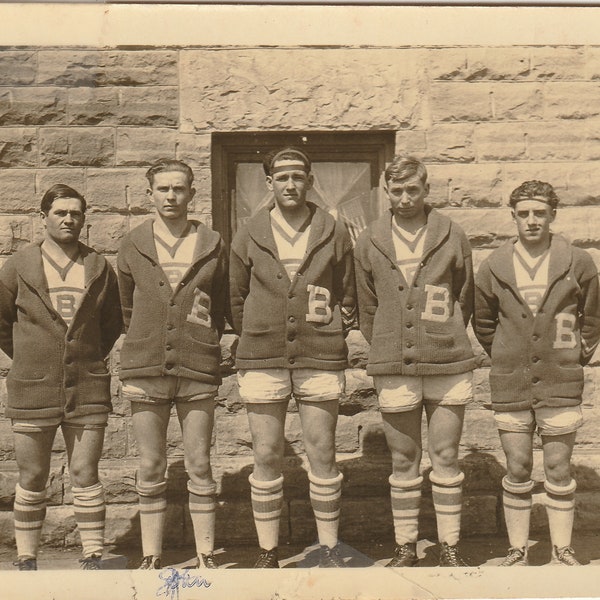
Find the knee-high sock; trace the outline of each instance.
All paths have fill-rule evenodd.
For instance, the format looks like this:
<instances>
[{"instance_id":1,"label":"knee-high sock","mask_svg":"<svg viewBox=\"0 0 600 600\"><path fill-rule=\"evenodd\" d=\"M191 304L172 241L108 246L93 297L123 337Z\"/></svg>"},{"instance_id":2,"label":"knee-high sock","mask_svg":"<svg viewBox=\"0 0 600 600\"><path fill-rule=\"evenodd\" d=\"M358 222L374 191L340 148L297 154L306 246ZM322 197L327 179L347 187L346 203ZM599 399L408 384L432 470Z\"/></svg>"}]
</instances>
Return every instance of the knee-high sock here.
<instances>
[{"instance_id":1,"label":"knee-high sock","mask_svg":"<svg viewBox=\"0 0 600 600\"><path fill-rule=\"evenodd\" d=\"M187 486L189 494L188 498L190 514L193 526L197 554L208 554L212 552L214 548L215 516L216 502L216 483L203 486L196 485L188 480Z\"/></svg>"},{"instance_id":2,"label":"knee-high sock","mask_svg":"<svg viewBox=\"0 0 600 600\"><path fill-rule=\"evenodd\" d=\"M391 475L389 478L392 510L396 545L402 545L408 543L416 543L418 536L418 520L421 498L421 489L423 480L422 476L409 480L400 480Z\"/></svg>"},{"instance_id":3,"label":"knee-high sock","mask_svg":"<svg viewBox=\"0 0 600 600\"><path fill-rule=\"evenodd\" d=\"M332 548L336 546L338 541L338 532L340 511L341 489L341 485L343 478L342 473L338 473L337 477L325 479L319 478L308 472L310 499L316 521L319 543Z\"/></svg>"},{"instance_id":4,"label":"knee-high sock","mask_svg":"<svg viewBox=\"0 0 600 600\"><path fill-rule=\"evenodd\" d=\"M83 488L72 487L73 500L75 517L78 527L81 539L83 554L86 557L94 555L101 556L104 548L104 534L106 510L105 503L103 485L99 482L91 486Z\"/></svg>"},{"instance_id":5,"label":"knee-high sock","mask_svg":"<svg viewBox=\"0 0 600 600\"><path fill-rule=\"evenodd\" d=\"M534 486L532 479L525 482L512 482L505 476L502 481L503 493L503 508L510 546L514 548L527 548L529 535L531 510L532 506L532 490Z\"/></svg>"},{"instance_id":6,"label":"knee-high sock","mask_svg":"<svg viewBox=\"0 0 600 600\"><path fill-rule=\"evenodd\" d=\"M546 504L551 540L553 545L560 549L571 545L571 538L574 518L575 500L576 481L572 478L570 483L565 486L558 486L545 481L544 485L546 492Z\"/></svg>"},{"instance_id":7,"label":"knee-high sock","mask_svg":"<svg viewBox=\"0 0 600 600\"><path fill-rule=\"evenodd\" d=\"M147 483L139 481L135 484L139 499L140 527L141 527L142 545L143 556L161 556L163 535L167 504L166 497L166 492L167 486L166 481L155 483Z\"/></svg>"},{"instance_id":8,"label":"knee-high sock","mask_svg":"<svg viewBox=\"0 0 600 600\"><path fill-rule=\"evenodd\" d=\"M40 491L39 492L26 490L17 483L15 489L14 516L15 534L18 558L35 558L37 555L41 532L46 513L46 490Z\"/></svg>"},{"instance_id":9,"label":"knee-high sock","mask_svg":"<svg viewBox=\"0 0 600 600\"><path fill-rule=\"evenodd\" d=\"M439 477L432 471L429 477L432 484L432 494L436 517L439 542L445 542L449 545L453 546L457 544L460 537L460 528L462 504L462 483L464 479L464 473L460 472L457 476L449 478Z\"/></svg>"},{"instance_id":10,"label":"knee-high sock","mask_svg":"<svg viewBox=\"0 0 600 600\"><path fill-rule=\"evenodd\" d=\"M251 473L249 479L251 487L251 497L254 519L260 547L265 550L270 550L278 546L279 536L279 525L283 502L283 475L274 480L268 481L264 481L256 480Z\"/></svg>"}]
</instances>

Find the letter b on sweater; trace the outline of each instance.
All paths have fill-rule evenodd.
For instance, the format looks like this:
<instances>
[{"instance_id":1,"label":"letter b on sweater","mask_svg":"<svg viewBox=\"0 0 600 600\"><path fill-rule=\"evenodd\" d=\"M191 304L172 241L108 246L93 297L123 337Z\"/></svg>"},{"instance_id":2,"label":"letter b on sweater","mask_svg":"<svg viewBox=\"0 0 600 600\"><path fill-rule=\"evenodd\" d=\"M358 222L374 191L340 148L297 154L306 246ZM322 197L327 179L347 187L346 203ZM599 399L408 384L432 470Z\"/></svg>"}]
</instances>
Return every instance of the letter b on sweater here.
<instances>
[{"instance_id":1,"label":"letter b on sweater","mask_svg":"<svg viewBox=\"0 0 600 600\"><path fill-rule=\"evenodd\" d=\"M308 303L308 312L306 315L306 321L309 322L329 324L332 320L332 312L329 305L331 296L329 290L323 287L309 284L307 290L309 294Z\"/></svg>"},{"instance_id":2,"label":"letter b on sweater","mask_svg":"<svg viewBox=\"0 0 600 600\"><path fill-rule=\"evenodd\" d=\"M446 288L429 284L425 284L426 301L425 308L421 315L422 319L437 322L443 322L447 321L450 315L450 303L449 305L450 293Z\"/></svg>"},{"instance_id":3,"label":"letter b on sweater","mask_svg":"<svg viewBox=\"0 0 600 600\"><path fill-rule=\"evenodd\" d=\"M574 315L566 313L560 313L555 316L556 324L556 335L553 347L556 349L571 349L576 347L577 342L574 331L576 320Z\"/></svg>"}]
</instances>

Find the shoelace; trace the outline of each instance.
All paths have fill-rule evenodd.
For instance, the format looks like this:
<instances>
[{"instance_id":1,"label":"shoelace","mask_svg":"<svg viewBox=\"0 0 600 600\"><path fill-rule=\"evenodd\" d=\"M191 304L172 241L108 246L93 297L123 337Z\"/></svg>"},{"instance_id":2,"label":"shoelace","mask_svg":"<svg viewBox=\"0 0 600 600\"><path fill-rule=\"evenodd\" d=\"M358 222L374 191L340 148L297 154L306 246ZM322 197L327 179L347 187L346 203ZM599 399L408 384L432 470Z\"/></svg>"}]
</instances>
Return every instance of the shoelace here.
<instances>
[{"instance_id":1,"label":"shoelace","mask_svg":"<svg viewBox=\"0 0 600 600\"><path fill-rule=\"evenodd\" d=\"M95 555L83 558L79 560L82 570L101 570L101 558Z\"/></svg>"},{"instance_id":2,"label":"shoelace","mask_svg":"<svg viewBox=\"0 0 600 600\"><path fill-rule=\"evenodd\" d=\"M201 560L206 568L216 569L218 566L216 562L212 553L208 554L201 554Z\"/></svg>"},{"instance_id":3,"label":"shoelace","mask_svg":"<svg viewBox=\"0 0 600 600\"><path fill-rule=\"evenodd\" d=\"M261 551L259 558L255 566L257 568L261 568L269 565L275 562L276 560L273 555L273 551Z\"/></svg>"},{"instance_id":4,"label":"shoelace","mask_svg":"<svg viewBox=\"0 0 600 600\"><path fill-rule=\"evenodd\" d=\"M33 558L31 559L23 559L13 562L13 566L17 566L19 571L26 571L37 570L37 560Z\"/></svg>"},{"instance_id":5,"label":"shoelace","mask_svg":"<svg viewBox=\"0 0 600 600\"><path fill-rule=\"evenodd\" d=\"M525 558L525 554L521 549L517 548L510 548L507 557L502 563L508 566L520 561L521 561Z\"/></svg>"},{"instance_id":6,"label":"shoelace","mask_svg":"<svg viewBox=\"0 0 600 600\"><path fill-rule=\"evenodd\" d=\"M566 547L557 552L557 556L560 561L568 563L572 565L578 565L579 563L575 557L574 550L570 547Z\"/></svg>"}]
</instances>

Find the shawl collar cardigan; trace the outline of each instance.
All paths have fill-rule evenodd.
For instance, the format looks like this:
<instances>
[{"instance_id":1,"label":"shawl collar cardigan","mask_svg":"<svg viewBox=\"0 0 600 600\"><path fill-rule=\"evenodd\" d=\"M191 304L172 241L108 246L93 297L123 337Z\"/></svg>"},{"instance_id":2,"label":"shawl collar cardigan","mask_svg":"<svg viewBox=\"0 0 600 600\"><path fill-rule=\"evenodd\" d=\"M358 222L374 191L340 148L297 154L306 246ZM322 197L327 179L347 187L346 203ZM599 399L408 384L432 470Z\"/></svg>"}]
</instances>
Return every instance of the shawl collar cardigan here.
<instances>
[{"instance_id":1,"label":"shawl collar cardigan","mask_svg":"<svg viewBox=\"0 0 600 600\"><path fill-rule=\"evenodd\" d=\"M589 254L584 250L574 247L562 237L553 234L551 239L548 287L535 317L518 292L513 265L513 250L516 239L511 240L495 251L482 263L476 279L474 329L478 339L492 360L490 379L492 407L500 411L522 410L544 406L572 406L580 404L583 387L583 366L589 362L600 338L600 301L597 270Z\"/></svg>"},{"instance_id":2,"label":"shawl collar cardigan","mask_svg":"<svg viewBox=\"0 0 600 600\"><path fill-rule=\"evenodd\" d=\"M219 234L200 223L193 221L197 228L197 240L192 261L187 272L174 292L159 262L153 237L153 219L148 219L124 237L118 255L118 278L126 332L121 354L120 379L169 375L179 376L212 384L220 384L220 349L219 340L224 328L224 320L227 303L227 265L225 249ZM199 310L211 320L204 323L193 315Z\"/></svg>"},{"instance_id":3,"label":"shawl collar cardigan","mask_svg":"<svg viewBox=\"0 0 600 600\"><path fill-rule=\"evenodd\" d=\"M313 204L307 203L313 214L305 258L292 281L288 278L285 268L279 259L270 221L272 205L261 210L237 233L232 243L230 266L230 285L232 320L233 329L241 336L236 356L236 365L241 369L282 368L309 368L327 370L343 370L347 363L347 351L344 335L345 320L351 321L355 313L355 289L351 239L346 228L325 211ZM315 322L308 319L310 292L316 286L327 290L329 297L328 307L331 312L331 322Z\"/></svg>"},{"instance_id":4,"label":"shawl collar cardigan","mask_svg":"<svg viewBox=\"0 0 600 600\"><path fill-rule=\"evenodd\" d=\"M53 307L43 269L40 242L25 247L10 258L0 272L0 348L14 360L7 378L8 398L6 416L12 418L41 418L63 416L70 417L111 411L110 378L104 360L121 332L122 324L116 278L113 270L103 257L90 248L80 243L80 254L83 259L86 288L69 328Z\"/></svg>"},{"instance_id":5,"label":"shawl collar cardigan","mask_svg":"<svg viewBox=\"0 0 600 600\"><path fill-rule=\"evenodd\" d=\"M473 276L470 245L463 231L448 218L426 205L427 229L422 258L412 282L407 283L397 265L392 236L392 212L388 211L360 234L355 250L356 277L359 305L359 324L364 337L371 345L367 367L368 375L397 375L414 376L463 373L472 370L476 364L465 326L471 317L473 304ZM449 313L445 321L427 319L424 314L432 286L445 289L449 299L446 309Z\"/></svg>"}]
</instances>

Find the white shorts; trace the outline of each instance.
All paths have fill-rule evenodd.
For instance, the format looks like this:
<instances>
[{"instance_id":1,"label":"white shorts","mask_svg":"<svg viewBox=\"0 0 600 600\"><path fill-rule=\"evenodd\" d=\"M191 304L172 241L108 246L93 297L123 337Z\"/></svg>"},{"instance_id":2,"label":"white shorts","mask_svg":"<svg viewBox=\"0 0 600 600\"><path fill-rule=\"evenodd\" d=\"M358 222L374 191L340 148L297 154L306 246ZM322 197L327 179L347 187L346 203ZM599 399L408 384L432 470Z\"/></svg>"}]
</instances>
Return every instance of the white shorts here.
<instances>
[{"instance_id":1,"label":"white shorts","mask_svg":"<svg viewBox=\"0 0 600 600\"><path fill-rule=\"evenodd\" d=\"M405 376L397 375L373 376L373 378L378 396L380 411L385 412L406 412L414 410L423 404L450 405L460 406L465 405L473 399L473 376L471 371L464 373L449 375Z\"/></svg>"},{"instance_id":2,"label":"white shorts","mask_svg":"<svg viewBox=\"0 0 600 600\"><path fill-rule=\"evenodd\" d=\"M504 412L494 411L494 417L499 430L510 432L521 432L530 433L537 430L540 435L556 436L575 432L583 423L581 405L565 407L542 407L534 409Z\"/></svg>"},{"instance_id":3,"label":"white shorts","mask_svg":"<svg viewBox=\"0 0 600 600\"><path fill-rule=\"evenodd\" d=\"M60 426L89 430L90 429L103 429L107 426L108 420L108 412L95 413L68 418L68 419L61 416L40 418L30 418L26 419L20 418L15 418L11 420L12 430L18 433L39 433L51 430L56 429Z\"/></svg>"},{"instance_id":4,"label":"white shorts","mask_svg":"<svg viewBox=\"0 0 600 600\"><path fill-rule=\"evenodd\" d=\"M267 369L239 370L238 375L239 394L246 403L264 403L288 401L293 394L296 401L313 402L319 402L337 399L345 392L345 381L344 370L332 371L303 368L297 369L273 368Z\"/></svg>"},{"instance_id":5,"label":"white shorts","mask_svg":"<svg viewBox=\"0 0 600 600\"><path fill-rule=\"evenodd\" d=\"M125 380L122 385L123 397L133 402L152 404L164 404L172 402L189 402L214 398L217 394L218 386L186 378L174 376L154 376L142 378L133 378Z\"/></svg>"}]
</instances>

